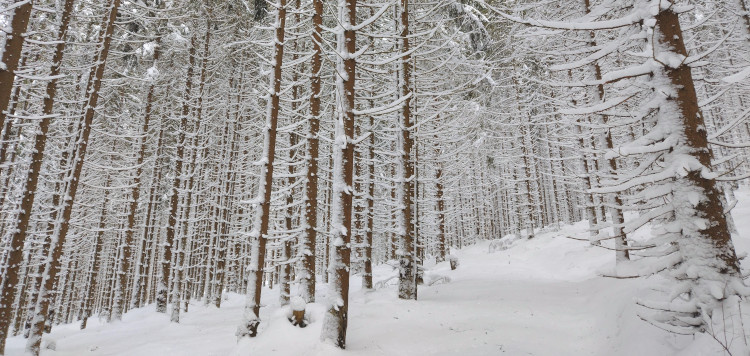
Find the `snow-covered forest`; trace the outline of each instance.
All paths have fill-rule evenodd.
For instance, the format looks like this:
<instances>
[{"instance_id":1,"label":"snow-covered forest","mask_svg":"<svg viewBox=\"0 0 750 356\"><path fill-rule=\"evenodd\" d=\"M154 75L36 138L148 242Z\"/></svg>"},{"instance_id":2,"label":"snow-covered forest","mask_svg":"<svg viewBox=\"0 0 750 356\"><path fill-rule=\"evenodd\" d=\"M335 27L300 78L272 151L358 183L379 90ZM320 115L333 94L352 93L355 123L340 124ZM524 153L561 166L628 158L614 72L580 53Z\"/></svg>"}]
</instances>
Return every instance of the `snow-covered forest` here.
<instances>
[{"instance_id":1,"label":"snow-covered forest","mask_svg":"<svg viewBox=\"0 0 750 356\"><path fill-rule=\"evenodd\" d=\"M0 355L750 355L750 264L744 261L750 245L750 0L0 0Z\"/></svg>"}]
</instances>

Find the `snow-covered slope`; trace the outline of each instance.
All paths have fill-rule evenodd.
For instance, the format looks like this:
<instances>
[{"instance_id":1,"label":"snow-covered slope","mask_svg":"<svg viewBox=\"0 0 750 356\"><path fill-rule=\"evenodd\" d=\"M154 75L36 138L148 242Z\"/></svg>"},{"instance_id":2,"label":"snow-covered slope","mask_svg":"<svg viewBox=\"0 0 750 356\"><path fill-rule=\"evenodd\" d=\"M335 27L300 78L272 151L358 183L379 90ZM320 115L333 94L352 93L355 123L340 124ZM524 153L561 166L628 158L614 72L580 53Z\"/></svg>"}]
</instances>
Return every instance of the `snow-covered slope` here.
<instances>
[{"instance_id":1,"label":"snow-covered slope","mask_svg":"<svg viewBox=\"0 0 750 356\"><path fill-rule=\"evenodd\" d=\"M651 293L649 286L659 283L658 278L642 279L614 279L599 276L613 269L614 252L564 237L586 238L586 223L580 223L552 232L541 233L533 240L512 242L507 250L492 252L491 241L484 241L454 253L460 260L460 267L452 272L446 262L430 266L426 281L440 280L431 286L419 286L419 301L403 301L396 298L395 270L385 264L375 269L374 281L389 281L373 291L361 290L359 276L353 277L346 352L320 342L319 337L325 306L321 303L307 306L312 323L304 329L291 326L286 319L289 310L278 308L277 291L265 290L263 300L261 335L238 343L233 333L241 319L244 296L230 293L221 308L207 307L196 301L188 313L182 313L181 324L170 324L168 316L156 313L153 306L129 312L120 323L107 324L91 319L88 329L80 331L77 324L54 327L53 333L44 337L55 342L55 350L43 350L44 355L380 355L721 355L720 347L707 336L688 337L669 334L639 320L633 298ZM750 250L750 190L739 191L740 203L733 212L741 235L735 242L740 253ZM9 340L8 355L21 355L25 339L16 337ZM319 284L319 301L325 301L325 287Z\"/></svg>"}]
</instances>

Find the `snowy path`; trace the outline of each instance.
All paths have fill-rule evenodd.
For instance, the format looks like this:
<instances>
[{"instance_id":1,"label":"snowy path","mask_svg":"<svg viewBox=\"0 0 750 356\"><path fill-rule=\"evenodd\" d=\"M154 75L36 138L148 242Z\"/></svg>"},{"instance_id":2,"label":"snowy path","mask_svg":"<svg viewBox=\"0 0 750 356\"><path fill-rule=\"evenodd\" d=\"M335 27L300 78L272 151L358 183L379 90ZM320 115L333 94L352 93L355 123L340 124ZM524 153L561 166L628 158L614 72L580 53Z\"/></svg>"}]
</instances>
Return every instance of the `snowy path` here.
<instances>
[{"instance_id":1,"label":"snowy path","mask_svg":"<svg viewBox=\"0 0 750 356\"><path fill-rule=\"evenodd\" d=\"M578 283L566 282L540 281L533 283L515 280L472 278L461 272L455 274L453 282L447 285L423 288L418 302L403 302L396 308L391 306L390 301L382 299L357 305L361 319L352 320L351 342L353 351L383 351L367 353L387 355L400 354L456 355L464 352L469 355L490 355L506 352L511 355L533 355L550 354L551 349L560 355L589 354L594 355L599 354L598 346L589 335L596 330L598 317L594 310L585 311L590 299ZM376 333L367 333L367 325L356 320L368 321L382 325ZM467 262L464 271L478 266ZM379 340L389 340L386 349Z\"/></svg>"},{"instance_id":2,"label":"snowy path","mask_svg":"<svg viewBox=\"0 0 750 356\"><path fill-rule=\"evenodd\" d=\"M406 355L495 355L503 353L511 355L602 355L611 353L618 328L621 301L629 301L632 295L626 292L632 286L632 282L617 283L613 280L593 276L592 262L596 263L598 254L608 259L610 254L599 250L588 251L563 238L540 237L520 248L488 254L486 242L457 253L462 263L457 271L450 271L442 264L434 269L437 273L451 276L451 283L421 288L418 302L394 302L376 292L369 298L365 295L364 302L354 303L350 337L350 350L356 354L379 355L401 354ZM561 248L551 248L557 244L577 248L581 251L560 257ZM590 259L585 265L567 266L579 253ZM585 266L592 279L585 278L580 272ZM608 307L613 300L618 300L617 307ZM543 268L537 270L540 261L547 261ZM370 331L368 325L376 326Z\"/></svg>"},{"instance_id":3,"label":"snowy path","mask_svg":"<svg viewBox=\"0 0 750 356\"><path fill-rule=\"evenodd\" d=\"M586 279L593 275L591 264L600 256L608 258L608 253L581 247L579 243L566 239L543 236L511 250L488 254L486 242L458 252L461 264L456 271L450 271L446 263L433 267L432 273L451 277L450 283L421 287L418 302L396 300L394 286L375 291L356 290L352 293L347 355L603 355L611 351L617 320L608 320L612 315L602 312L610 299L627 288L624 284L601 278ZM57 351L45 350L46 355L217 355L250 353L254 355L278 354L323 355L344 353L317 343L320 319L304 330L288 326L281 311L269 317L268 312L278 307L264 308L266 325L260 337L237 347L234 331L242 312L242 296L232 295L221 309L194 305L189 313L183 313L181 325L169 324L166 316L156 314L151 307L129 313L121 323L106 326L93 320L88 330L79 331L76 324L56 328L52 336L56 341ZM384 280L395 272L382 265L376 272L375 280ZM11 341L11 355L19 354L24 342L17 337ZM563 265L579 257L589 260L586 265L570 266ZM557 244L578 250L559 257ZM317 306L317 319L322 318L322 306ZM546 260L546 264L540 266L537 260ZM352 283L358 288L358 277ZM271 295L266 302L275 302Z\"/></svg>"},{"instance_id":4,"label":"snowy path","mask_svg":"<svg viewBox=\"0 0 750 356\"><path fill-rule=\"evenodd\" d=\"M396 299L396 287L392 285L373 291L360 290L359 276L353 277L347 348L345 352L318 341L325 308L321 302L307 307L313 319L311 325L304 329L293 327L285 319L287 310L279 309L275 291L265 291L263 302L270 305L262 309L261 333L257 338L237 343L234 332L241 319L244 297L232 293L220 309L193 304L189 313L183 313L180 325L170 324L166 315L154 313L154 305L127 313L122 322L107 324L91 319L88 330L80 331L77 324L58 326L46 340L56 340L56 350L43 350L44 356L113 355L409 355L652 355L718 355L710 341L695 343L691 337L679 337L662 332L638 319L632 298L642 295L652 280L619 280L597 276L601 272L612 268L614 253L562 236L585 236L585 223L579 223L556 232L540 234L531 241L516 241L509 250L490 253L486 241L457 252L461 264L456 271L450 271L446 262L430 268L428 278L441 275L450 277L450 283L419 287L419 301L404 301ZM744 218L750 215L750 192L744 192L746 197L734 211L743 238L736 241L738 252L750 250L750 219ZM9 339L7 355L21 355L25 339L17 337ZM396 273L390 266L378 266L374 272L374 281L384 281ZM319 301L324 301L325 288L319 284Z\"/></svg>"}]
</instances>

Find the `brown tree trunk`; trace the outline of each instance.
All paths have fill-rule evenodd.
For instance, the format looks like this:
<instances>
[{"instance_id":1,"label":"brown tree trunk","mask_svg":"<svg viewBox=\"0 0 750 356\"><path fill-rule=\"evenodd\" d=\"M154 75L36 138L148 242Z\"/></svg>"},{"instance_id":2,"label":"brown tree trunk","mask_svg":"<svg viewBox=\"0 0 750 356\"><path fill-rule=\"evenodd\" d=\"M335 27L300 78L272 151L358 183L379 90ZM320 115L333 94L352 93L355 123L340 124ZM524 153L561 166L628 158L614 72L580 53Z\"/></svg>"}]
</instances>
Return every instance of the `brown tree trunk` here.
<instances>
[{"instance_id":1,"label":"brown tree trunk","mask_svg":"<svg viewBox=\"0 0 750 356\"><path fill-rule=\"evenodd\" d=\"M366 213L367 217L366 231L364 245L364 269L362 277L362 286L366 289L373 289L372 268L372 250L374 222L374 205L375 183L375 140L374 117L370 115L369 120L370 138L368 148L368 180L367 203L367 209Z\"/></svg>"},{"instance_id":2,"label":"brown tree trunk","mask_svg":"<svg viewBox=\"0 0 750 356\"><path fill-rule=\"evenodd\" d=\"M156 249L147 249L149 245L149 240L153 241L154 239L152 226L154 209L156 202L157 187L161 179L163 170L159 167L158 161L161 154L164 136L164 127L162 126L159 132L155 153L156 159L154 165L154 171L149 194L149 199L145 219L140 251L138 258L138 265L136 268L133 284L133 293L131 297L131 304L135 307L140 307L145 303L148 294L147 285L149 266L149 250L154 254Z\"/></svg>"},{"instance_id":3,"label":"brown tree trunk","mask_svg":"<svg viewBox=\"0 0 750 356\"><path fill-rule=\"evenodd\" d=\"M177 227L177 222L179 194L182 178L181 176L186 142L186 132L188 125L188 116L190 111L190 107L193 70L195 62L195 52L196 38L194 35L191 40L185 90L183 94L183 102L181 114L181 119L178 130L178 137L174 175L170 199L170 206L166 236L161 264L156 301L157 305L156 308L157 312L164 313L167 311L169 280L172 267L172 249L175 239Z\"/></svg>"},{"instance_id":4,"label":"brown tree trunk","mask_svg":"<svg viewBox=\"0 0 750 356\"><path fill-rule=\"evenodd\" d=\"M264 160L261 173L263 178L259 184L260 209L256 210L256 220L253 231L255 247L250 267L252 276L248 285L249 295L245 309L245 318L237 333L239 337L256 337L260 321L259 317L263 274L265 264L266 244L270 222L270 212L275 151L280 100L286 18L286 0L279 0L279 6L276 17L275 40L273 52L274 65L270 83L272 91L269 96L269 109L265 127L264 146Z\"/></svg>"},{"instance_id":5,"label":"brown tree trunk","mask_svg":"<svg viewBox=\"0 0 750 356\"><path fill-rule=\"evenodd\" d=\"M691 192L696 189L706 196L694 208L696 215L690 218L702 218L709 221L705 229L697 231L697 236L689 236L710 242L711 251L701 251L702 254L711 253L722 265L714 267L722 273L736 276L740 276L739 262L733 246L723 208L720 199L720 192L713 179L704 178L702 173L699 169L691 171L684 177L677 180L689 187ZM676 97L672 97L680 111L679 114L684 124L685 145L690 149L689 154L699 161L704 167L711 167L711 152L709 148L704 119L699 106L690 67L687 63L682 63L676 68L663 67L676 92ZM678 15L669 9L660 12L656 17L656 28L661 36L657 39L664 48L669 48L676 53L686 57L688 54L684 43ZM691 251L681 251L684 256L695 252ZM686 200L689 198L681 195L680 199ZM707 258L703 254L697 258Z\"/></svg>"},{"instance_id":6,"label":"brown tree trunk","mask_svg":"<svg viewBox=\"0 0 750 356\"><path fill-rule=\"evenodd\" d=\"M438 218L437 216L438 228L438 249L436 258L437 262L441 262L445 260L446 257L449 253L449 249L445 237L445 202L443 197L444 191L442 180L443 180L443 173L442 162L438 161L436 164L436 174L435 178L436 182L436 199ZM438 149L437 151L438 155L440 152ZM439 156L437 160L441 160Z\"/></svg>"},{"instance_id":7,"label":"brown tree trunk","mask_svg":"<svg viewBox=\"0 0 750 356\"><path fill-rule=\"evenodd\" d=\"M62 250L70 225L70 221L87 149L93 120L99 97L99 92L108 56L117 13L121 0L112 0L109 11L103 21L102 32L100 32L99 42L101 46L98 54L95 58L95 65L89 78L86 91L89 95L86 105L81 130L81 139L78 143L74 157L77 156L69 185L67 198L62 201L64 205L60 229L57 240L53 245L46 272L45 282L40 293L35 319L30 332L30 336L26 350L38 356L41 342L41 336L48 317L52 291L60 271Z\"/></svg>"},{"instance_id":8,"label":"brown tree trunk","mask_svg":"<svg viewBox=\"0 0 750 356\"><path fill-rule=\"evenodd\" d=\"M318 170L320 111L321 79L320 75L322 55L321 44L321 33L323 10L323 0L313 0L313 30L312 35L313 53L311 61L311 85L310 108L309 127L307 147L306 178L306 195L304 205L305 230L301 248L303 249L302 264L302 274L300 278L300 290L306 303L315 302L316 265L316 258L318 191Z\"/></svg>"},{"instance_id":9,"label":"brown tree trunk","mask_svg":"<svg viewBox=\"0 0 750 356\"><path fill-rule=\"evenodd\" d=\"M282 243L280 264L279 278L280 294L279 292L280 305L286 305L290 303L291 276L292 270L290 261L292 253L292 242L288 236ZM294 191L293 187L295 180L294 176L295 172L294 165L295 153L296 149L290 148L289 152L289 156L288 175L289 173L288 183L290 190L286 199L287 209L285 217L285 227L287 231L293 230L294 220L293 218L294 214ZM291 132L289 138L289 144L292 148L297 145L297 138L295 133ZM294 102L296 99L296 94L297 88L293 88L292 108L292 112L295 112ZM296 78L292 81L297 82Z\"/></svg>"},{"instance_id":10,"label":"brown tree trunk","mask_svg":"<svg viewBox=\"0 0 750 356\"><path fill-rule=\"evenodd\" d=\"M136 173L133 179L130 201L128 209L127 225L125 235L125 240L122 247L121 258L118 270L117 283L115 289L115 295L112 313L114 320L121 320L123 310L126 309L125 302L127 281L130 270L133 240L141 186L142 167L146 151L146 147L153 107L154 97L157 78L153 78L149 86L146 102L143 125L139 144ZM161 37L157 37L153 55L153 62L156 66L160 57L161 51L160 47ZM136 283L134 278L134 288Z\"/></svg>"},{"instance_id":11,"label":"brown tree trunk","mask_svg":"<svg viewBox=\"0 0 750 356\"><path fill-rule=\"evenodd\" d=\"M187 183L187 195L184 201L182 236L177 236L180 246L177 255L175 270L175 278L172 288L172 312L170 318L171 322L179 322L179 314L182 302L181 300L184 276L183 263L186 253L185 245L189 239L188 234L190 223L189 222L191 211L196 168L196 160L199 154L196 148L198 135L200 135L202 123L204 88L205 84L209 54L209 50L211 30L211 23L207 20L206 27L206 32L204 38L204 45L200 76L199 80L198 97L196 112L196 121L193 126L191 154L191 161L189 166L185 169L189 175L189 179ZM187 130L187 125L182 127ZM218 213L216 218L218 221Z\"/></svg>"},{"instance_id":12,"label":"brown tree trunk","mask_svg":"<svg viewBox=\"0 0 750 356\"><path fill-rule=\"evenodd\" d=\"M108 200L107 198L109 191L105 189L104 198L100 214L100 219L95 241L93 242L94 244L91 266L86 287L87 291L86 296L83 300L83 314L80 329L86 329L88 318L91 317L95 299L95 294L98 288L98 275L101 269L100 264L100 258L102 254L103 236L104 228L106 223L107 207ZM109 176L108 178L105 187L109 186Z\"/></svg>"},{"instance_id":13,"label":"brown tree trunk","mask_svg":"<svg viewBox=\"0 0 750 356\"><path fill-rule=\"evenodd\" d=\"M614 204L609 209L613 228L616 253L616 262L630 260L627 242L627 237L624 231L624 217L622 207L623 203L619 193L615 193L612 199ZM611 130L606 127L608 120L608 115L598 115L600 121L605 127L606 132L599 136L600 144L603 149L610 150L614 148ZM617 162L615 157L607 159L607 174L612 175L617 174ZM597 81L601 81L602 77L601 67L598 62L594 62L593 67L594 74ZM603 84L597 85L597 92L599 103L604 102L605 98L605 89ZM593 30L590 34L589 46L593 49L597 47ZM584 0L586 14L590 12L590 4L589 0Z\"/></svg>"},{"instance_id":14,"label":"brown tree trunk","mask_svg":"<svg viewBox=\"0 0 750 356\"><path fill-rule=\"evenodd\" d=\"M11 94L13 90L13 84L15 77L15 73L22 55L22 51L25 40L25 36L28 26L33 4L33 0L16 0L13 4L14 8L11 23L11 33L6 35L4 51L2 57L2 63L5 67L0 68L0 129L4 128L7 116Z\"/></svg>"},{"instance_id":15,"label":"brown tree trunk","mask_svg":"<svg viewBox=\"0 0 750 356\"><path fill-rule=\"evenodd\" d=\"M44 264L39 266L35 284L36 288L32 291L30 301L29 310L26 317L27 319L25 327L24 337L28 338L30 333L35 312L44 281L45 276L44 272L48 266L48 261ZM59 174L58 179L55 183L54 193L52 197L51 207L59 207L62 196L67 190L66 178L67 176L64 168L71 164L70 159L72 155L70 150L66 150L62 152L59 163L59 167L63 168ZM51 211L47 225L47 229L50 233L45 237L42 249L42 256L48 257L53 238L58 233L58 219L59 209L56 208ZM77 137L73 136L69 141L72 147Z\"/></svg>"},{"instance_id":16,"label":"brown tree trunk","mask_svg":"<svg viewBox=\"0 0 750 356\"><path fill-rule=\"evenodd\" d=\"M11 33L6 35L5 46L3 51L2 62L4 68L0 69L0 131L4 128L15 76L25 39L24 34L26 33L32 8L33 1L29 0L13 2L17 6L14 10L11 24ZM4 355L5 343L12 320L13 312L13 303L19 279L18 272L22 258L25 233L24 227L24 236L15 233L11 239L7 262L5 276L2 280L0 304L0 355ZM27 204L28 196L22 202L22 210L25 211L23 204ZM22 212L19 219L24 219Z\"/></svg>"},{"instance_id":17,"label":"brown tree trunk","mask_svg":"<svg viewBox=\"0 0 750 356\"><path fill-rule=\"evenodd\" d=\"M338 34L339 52L345 56L337 61L339 66L343 65L344 75L337 79L339 101L342 105L335 131L334 146L336 160L333 175L335 197L331 224L332 236L332 281L329 293L336 298L336 302L328 310L321 338L332 341L340 348L345 349L348 314L349 278L352 230L352 210L353 194L352 190L354 171L354 140L355 117L354 112L356 69L356 60L353 55L356 51L356 35L355 31L357 0L347 0L339 3L339 21L345 25L342 33Z\"/></svg>"},{"instance_id":18,"label":"brown tree trunk","mask_svg":"<svg viewBox=\"0 0 750 356\"><path fill-rule=\"evenodd\" d=\"M362 172L361 155L360 150L355 149L354 154L354 176L353 180L354 184L353 205L353 242L352 244L354 256L352 266L353 273L360 273L363 267L363 251L364 237L363 224L364 202L361 200L364 195L362 189ZM355 137L361 137L361 130L360 125L355 125Z\"/></svg>"},{"instance_id":19,"label":"brown tree trunk","mask_svg":"<svg viewBox=\"0 0 750 356\"><path fill-rule=\"evenodd\" d=\"M2 132L2 139L0 145L0 166L4 166L8 157L8 148L12 145L11 137L15 131L15 138L14 142L19 142L19 139L22 134L22 130L17 130L13 130L13 120L7 120L5 128L1 127ZM21 85L15 85L12 90L13 91L12 96L7 113L14 113L18 105L21 92ZM0 192L0 206L3 206L5 197L9 188L8 183L11 176L10 171L12 169L5 169L6 173L5 183L2 190ZM28 56L23 56L18 67L24 67L26 62L27 62ZM38 62L39 54L35 54L34 62ZM28 106L28 102L26 99L23 106L24 110ZM0 234L4 234L4 231L0 230Z\"/></svg>"},{"instance_id":20,"label":"brown tree trunk","mask_svg":"<svg viewBox=\"0 0 750 356\"><path fill-rule=\"evenodd\" d=\"M401 111L402 116L400 125L402 144L401 160L403 185L402 190L402 209L401 213L403 234L401 238L401 254L399 264L399 299L417 299L416 266L416 254L413 219L414 175L414 169L411 155L413 144L411 133L412 120L411 105L412 96L411 79L411 59L409 39L409 11L408 6L409 0L401 0L401 11L400 18L401 32L400 36L401 44L401 50L404 54L401 59L400 88L401 93L400 97L404 99Z\"/></svg>"},{"instance_id":21,"label":"brown tree trunk","mask_svg":"<svg viewBox=\"0 0 750 356\"><path fill-rule=\"evenodd\" d=\"M282 243L279 274L279 282L280 290L279 297L280 305L284 306L289 304L290 300L292 273L292 266L291 262L292 256L292 241L291 237L286 237ZM286 230L290 232L295 224L294 213L294 196L295 192L294 185L296 179L294 163L297 151L295 147L298 143L298 139L295 132L289 132L289 146L288 183L289 189L286 199L287 209L284 217ZM292 96L290 104L292 113L297 113L297 103L299 87L296 83L298 82L298 72L294 71L292 78ZM294 38L292 49L292 62L297 62L298 58L298 41ZM300 23L299 11L294 11L295 24ZM300 6L300 0L296 0L294 9L299 10Z\"/></svg>"}]
</instances>

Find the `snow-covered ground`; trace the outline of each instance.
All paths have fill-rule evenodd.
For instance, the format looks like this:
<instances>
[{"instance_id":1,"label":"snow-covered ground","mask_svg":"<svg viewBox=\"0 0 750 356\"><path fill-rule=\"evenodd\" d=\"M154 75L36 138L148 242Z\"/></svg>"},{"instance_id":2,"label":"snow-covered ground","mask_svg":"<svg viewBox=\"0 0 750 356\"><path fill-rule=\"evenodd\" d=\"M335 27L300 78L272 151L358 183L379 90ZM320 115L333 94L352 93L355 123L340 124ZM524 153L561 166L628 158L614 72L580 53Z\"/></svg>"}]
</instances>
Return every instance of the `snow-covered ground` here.
<instances>
[{"instance_id":1,"label":"snow-covered ground","mask_svg":"<svg viewBox=\"0 0 750 356\"><path fill-rule=\"evenodd\" d=\"M353 277L346 352L318 341L325 308L322 303L307 306L312 323L304 329L291 326L286 319L288 310L278 308L277 291L264 291L261 330L258 337L237 342L234 331L241 320L244 296L229 294L221 309L205 307L199 302L191 306L189 313L181 313L181 324L170 324L168 315L156 313L153 306L128 312L120 323L107 324L92 319L87 330L78 330L78 324L58 326L44 339L55 341L55 350L44 349L43 355L394 355L704 355L722 355L719 345L706 336L678 336L664 332L640 320L633 299L650 293L650 286L659 283L658 278L642 279L616 279L599 276L614 266L614 252L564 237L586 238L586 223L578 223L555 232L541 233L530 241L514 241L507 250L491 252L489 240L453 253L460 259L460 267L452 272L446 262L429 267L427 281L448 277L450 282L419 287L419 301L401 301L396 296L395 279L373 291L361 290L359 276ZM741 235L735 242L739 254L750 251L750 189L738 192L740 202L733 212ZM375 268L374 281L385 281L397 273L390 266L382 265ZM25 339L16 336L8 341L8 355L21 355ZM319 285L319 300L325 300L325 287Z\"/></svg>"}]
</instances>

